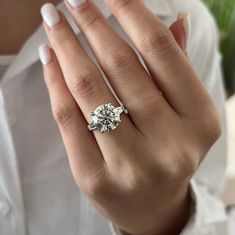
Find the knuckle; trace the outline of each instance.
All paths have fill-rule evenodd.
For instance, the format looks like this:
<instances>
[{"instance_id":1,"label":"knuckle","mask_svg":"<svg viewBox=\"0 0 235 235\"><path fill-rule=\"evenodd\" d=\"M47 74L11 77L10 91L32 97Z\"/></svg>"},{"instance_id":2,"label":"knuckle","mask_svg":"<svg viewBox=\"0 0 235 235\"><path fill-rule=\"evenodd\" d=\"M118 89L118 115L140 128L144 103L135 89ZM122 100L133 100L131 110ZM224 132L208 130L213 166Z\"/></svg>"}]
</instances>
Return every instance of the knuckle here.
<instances>
[{"instance_id":1,"label":"knuckle","mask_svg":"<svg viewBox=\"0 0 235 235\"><path fill-rule=\"evenodd\" d=\"M180 160L178 165L176 164L177 167L176 172L179 177L184 179L192 176L195 172L198 166L199 162L199 156L195 155L197 154L196 152L191 150L188 148L182 148L180 154L181 155L179 158Z\"/></svg>"},{"instance_id":2,"label":"knuckle","mask_svg":"<svg viewBox=\"0 0 235 235\"><path fill-rule=\"evenodd\" d=\"M150 33L143 36L142 40L139 41L139 47L142 51L146 53L150 52L154 52L153 51L163 55L171 48L173 47L174 43L174 41L171 34L170 33L165 27L161 27L161 29L154 30L154 31Z\"/></svg>"},{"instance_id":3,"label":"knuckle","mask_svg":"<svg viewBox=\"0 0 235 235\"><path fill-rule=\"evenodd\" d=\"M52 86L58 82L60 78L58 74L58 73L55 72L55 71L48 69L46 74L44 75L45 81L48 87L54 87Z\"/></svg>"},{"instance_id":4,"label":"knuckle","mask_svg":"<svg viewBox=\"0 0 235 235\"><path fill-rule=\"evenodd\" d=\"M135 53L128 47L125 49L123 48L119 50L118 49L114 52L110 53L110 56L107 61L108 61L110 65L112 70L132 71L135 66L136 60L137 62L137 57Z\"/></svg>"},{"instance_id":5,"label":"knuckle","mask_svg":"<svg viewBox=\"0 0 235 235\"><path fill-rule=\"evenodd\" d=\"M109 187L107 180L103 179L97 179L94 178L87 180L83 187L84 192L90 197L93 198L97 198L104 197Z\"/></svg>"},{"instance_id":6,"label":"knuckle","mask_svg":"<svg viewBox=\"0 0 235 235\"><path fill-rule=\"evenodd\" d=\"M99 94L98 90L99 82L95 82L98 80L94 78L96 78L99 77L97 73L98 72L92 72L94 71L88 69L84 69L77 74L73 80L72 85L72 93L76 96L87 99L91 99L96 98Z\"/></svg>"},{"instance_id":7,"label":"knuckle","mask_svg":"<svg viewBox=\"0 0 235 235\"><path fill-rule=\"evenodd\" d=\"M148 115L150 116L154 115L153 118L153 122L156 123L156 126L159 126L159 120L161 120L161 118L165 118L166 112L165 108L162 104L160 99L159 98L156 94L152 94L150 93L148 94L143 94L143 102L146 106L148 109L145 111L150 114ZM157 116L158 118L155 117Z\"/></svg>"},{"instance_id":8,"label":"knuckle","mask_svg":"<svg viewBox=\"0 0 235 235\"><path fill-rule=\"evenodd\" d=\"M84 190L87 194L88 195L93 198L96 197L101 194L102 191L103 193L103 188L102 184L95 181L89 181L89 183L88 181L84 187Z\"/></svg>"},{"instance_id":9,"label":"knuckle","mask_svg":"<svg viewBox=\"0 0 235 235\"><path fill-rule=\"evenodd\" d=\"M61 125L59 126L64 126L68 125L68 124L72 118L73 116L73 108L72 108L67 105L63 104L58 104L60 105L54 105L56 106L52 108L54 109L52 110L54 118L57 124Z\"/></svg>"},{"instance_id":10,"label":"knuckle","mask_svg":"<svg viewBox=\"0 0 235 235\"><path fill-rule=\"evenodd\" d=\"M110 2L115 9L119 9L123 8L127 6L131 3L131 0L117 0L119 1L115 0L110 0Z\"/></svg>"},{"instance_id":11,"label":"knuckle","mask_svg":"<svg viewBox=\"0 0 235 235\"><path fill-rule=\"evenodd\" d=\"M174 158L171 157L168 165L166 171L167 177L175 181L175 180L180 182L185 180L192 176L195 172L198 166L199 156L194 156L196 155L195 151L193 151L188 147L181 144L177 146L177 148L173 151L174 153Z\"/></svg>"},{"instance_id":12,"label":"knuckle","mask_svg":"<svg viewBox=\"0 0 235 235\"><path fill-rule=\"evenodd\" d=\"M154 185L152 181L153 178L155 179L155 177L152 177L154 175L151 175L149 168L147 169L143 169L136 164L130 163L126 165L124 177L126 180L125 185L129 192L143 191L148 190Z\"/></svg>"},{"instance_id":13,"label":"knuckle","mask_svg":"<svg viewBox=\"0 0 235 235\"><path fill-rule=\"evenodd\" d=\"M54 48L57 48L57 50L60 49L62 50L67 43L67 39L68 40L64 34L62 34L58 37L51 37L52 44Z\"/></svg>"},{"instance_id":14,"label":"knuckle","mask_svg":"<svg viewBox=\"0 0 235 235\"><path fill-rule=\"evenodd\" d=\"M93 27L95 27L97 22L98 22L102 19L100 15L98 14L92 14L88 16L87 15L86 24L84 26L83 31L86 32Z\"/></svg>"},{"instance_id":15,"label":"knuckle","mask_svg":"<svg viewBox=\"0 0 235 235\"><path fill-rule=\"evenodd\" d=\"M53 48L60 49L62 49L67 45L71 44L71 37L68 36L68 32L65 30L64 29L64 24L60 24L55 27L56 28L51 29L51 32L50 39L53 46Z\"/></svg>"},{"instance_id":16,"label":"knuckle","mask_svg":"<svg viewBox=\"0 0 235 235\"><path fill-rule=\"evenodd\" d=\"M218 115L213 114L211 118L207 118L203 120L203 129L206 133L207 138L210 144L214 144L220 137L222 133L222 128L221 123L218 116Z\"/></svg>"}]
</instances>

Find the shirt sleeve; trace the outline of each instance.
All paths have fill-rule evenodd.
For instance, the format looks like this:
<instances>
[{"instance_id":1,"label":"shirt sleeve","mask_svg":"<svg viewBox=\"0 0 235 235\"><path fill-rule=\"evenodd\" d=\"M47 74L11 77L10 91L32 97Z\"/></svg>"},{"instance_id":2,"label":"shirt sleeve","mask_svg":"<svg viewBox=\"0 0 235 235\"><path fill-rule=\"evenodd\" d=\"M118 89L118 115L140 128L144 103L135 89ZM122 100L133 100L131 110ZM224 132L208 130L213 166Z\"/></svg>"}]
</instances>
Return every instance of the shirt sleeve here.
<instances>
[{"instance_id":1,"label":"shirt sleeve","mask_svg":"<svg viewBox=\"0 0 235 235\"><path fill-rule=\"evenodd\" d=\"M218 197L214 195L209 192L207 187L199 184L193 179L192 179L190 184L191 188L191 196L192 200L191 211L191 215L189 220L180 235L216 235L227 234L227 217L224 209L224 205Z\"/></svg>"}]
</instances>

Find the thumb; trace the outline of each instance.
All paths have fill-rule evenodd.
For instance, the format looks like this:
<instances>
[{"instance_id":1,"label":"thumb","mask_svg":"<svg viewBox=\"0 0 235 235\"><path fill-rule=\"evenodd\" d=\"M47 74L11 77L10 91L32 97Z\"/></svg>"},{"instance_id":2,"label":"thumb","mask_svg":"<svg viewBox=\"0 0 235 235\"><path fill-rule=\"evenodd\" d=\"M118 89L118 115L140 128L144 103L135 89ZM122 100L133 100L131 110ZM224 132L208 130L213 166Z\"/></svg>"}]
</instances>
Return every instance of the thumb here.
<instances>
[{"instance_id":1,"label":"thumb","mask_svg":"<svg viewBox=\"0 0 235 235\"><path fill-rule=\"evenodd\" d=\"M184 12L180 12L177 16L177 19L169 28L173 35L176 41L182 50L187 54L187 45L188 43L191 30L191 23L190 18L188 13Z\"/></svg>"}]
</instances>

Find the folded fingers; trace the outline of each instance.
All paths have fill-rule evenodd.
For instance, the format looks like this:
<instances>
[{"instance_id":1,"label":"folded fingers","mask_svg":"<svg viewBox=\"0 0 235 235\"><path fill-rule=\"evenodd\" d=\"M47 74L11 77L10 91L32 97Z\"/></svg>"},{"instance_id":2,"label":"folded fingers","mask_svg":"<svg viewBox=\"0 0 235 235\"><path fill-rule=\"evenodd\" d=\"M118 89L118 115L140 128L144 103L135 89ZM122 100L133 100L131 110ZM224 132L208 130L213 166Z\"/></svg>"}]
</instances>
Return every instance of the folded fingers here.
<instances>
[{"instance_id":1,"label":"folded fingers","mask_svg":"<svg viewBox=\"0 0 235 235\"><path fill-rule=\"evenodd\" d=\"M198 117L207 110L207 108L211 106L211 102L208 98L208 94L202 83L198 78L191 65L188 59L177 44L171 32L161 21L161 20L148 9L141 0L104 0L106 4L117 19L142 56L152 76L162 91L164 96L180 116L193 118ZM189 35L190 27L190 20L189 16L185 16L183 20L185 31Z\"/></svg>"}]
</instances>

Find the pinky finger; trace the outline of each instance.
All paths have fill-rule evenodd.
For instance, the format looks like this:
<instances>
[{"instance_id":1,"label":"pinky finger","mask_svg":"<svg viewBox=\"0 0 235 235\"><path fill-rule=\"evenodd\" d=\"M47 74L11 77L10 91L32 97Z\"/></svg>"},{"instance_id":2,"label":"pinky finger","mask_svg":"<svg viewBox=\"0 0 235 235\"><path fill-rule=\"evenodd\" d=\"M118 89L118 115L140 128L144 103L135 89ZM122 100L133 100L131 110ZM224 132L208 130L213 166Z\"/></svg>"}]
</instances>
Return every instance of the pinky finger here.
<instances>
[{"instance_id":1,"label":"pinky finger","mask_svg":"<svg viewBox=\"0 0 235 235\"><path fill-rule=\"evenodd\" d=\"M187 55L187 46L189 39L191 28L190 17L189 19L188 13L184 12L180 12L177 16L177 19L169 28L175 39L180 48L183 50L186 55Z\"/></svg>"},{"instance_id":2,"label":"pinky finger","mask_svg":"<svg viewBox=\"0 0 235 235\"><path fill-rule=\"evenodd\" d=\"M87 179L89 176L94 175L102 170L103 165L103 158L101 152L93 134L94 133L88 131L86 121L83 115L66 85L59 63L53 50L46 45L41 45L39 49L39 55L43 65L45 81L49 92L53 116L60 130L67 153L74 178L78 185L82 188L83 184L83 179Z\"/></svg>"}]
</instances>

